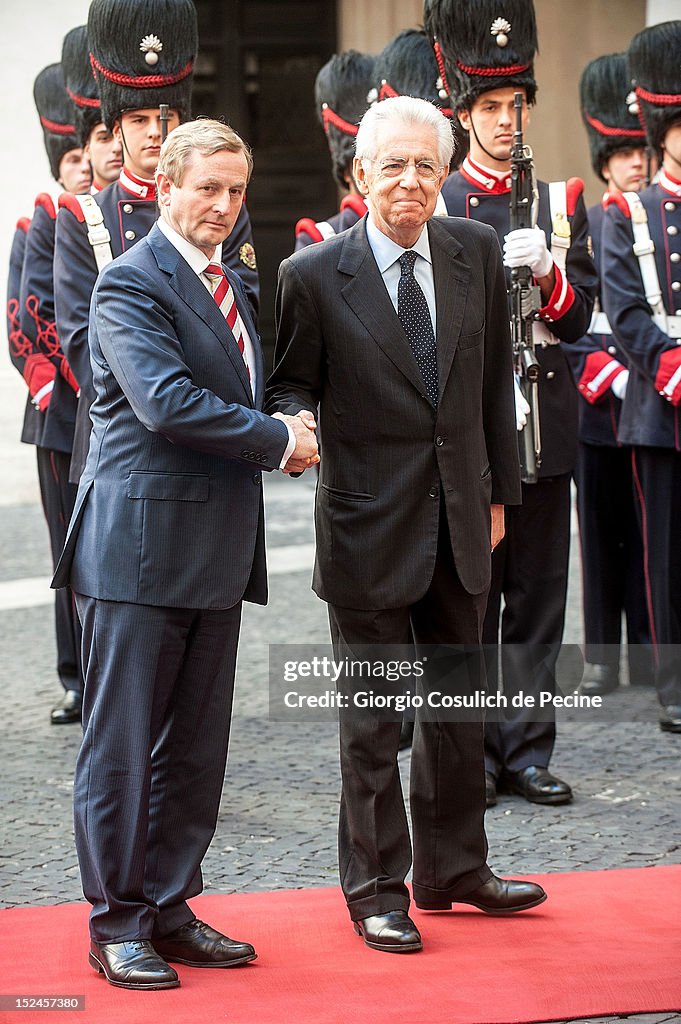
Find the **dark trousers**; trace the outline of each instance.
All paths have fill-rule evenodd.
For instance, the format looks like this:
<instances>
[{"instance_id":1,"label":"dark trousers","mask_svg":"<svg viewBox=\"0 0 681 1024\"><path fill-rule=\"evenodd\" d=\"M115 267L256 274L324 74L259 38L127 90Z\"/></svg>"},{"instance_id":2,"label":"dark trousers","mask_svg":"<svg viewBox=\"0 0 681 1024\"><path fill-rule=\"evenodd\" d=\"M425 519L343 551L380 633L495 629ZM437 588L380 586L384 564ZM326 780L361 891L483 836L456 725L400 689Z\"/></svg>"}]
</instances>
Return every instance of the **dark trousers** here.
<instances>
[{"instance_id":1,"label":"dark trousers","mask_svg":"<svg viewBox=\"0 0 681 1024\"><path fill-rule=\"evenodd\" d=\"M643 538L645 582L652 641L656 685L659 701L664 706L681 704L681 454L671 449L647 447L635 447L633 454L632 464Z\"/></svg>"},{"instance_id":2,"label":"dark trousers","mask_svg":"<svg viewBox=\"0 0 681 1024\"><path fill-rule=\"evenodd\" d=\"M215 830L224 777L229 733L241 605L222 611L173 609L97 600L77 593L76 601L83 628L83 661L85 668L83 715L84 735L76 766L74 795L75 835L84 894L92 906L90 924L92 937L104 943L165 934L194 918L186 900L202 891L201 863Z\"/></svg>"},{"instance_id":3,"label":"dark trousers","mask_svg":"<svg viewBox=\"0 0 681 1024\"><path fill-rule=\"evenodd\" d=\"M409 896L404 881L411 865L411 846L397 760L401 715L340 710L340 753L342 784L339 830L339 859L341 883L352 920L409 907ZM417 709L410 772L410 802L414 842L414 895L426 899L447 893L462 895L473 890L492 876L486 863L487 843L484 828L485 801L482 722L480 712L467 721L425 720ZM367 656L367 644L374 653L384 645L406 645L415 640L417 658L429 655L426 688L439 686L438 673L446 674L448 666L446 648L433 652L433 645L466 644L474 648L471 688L484 686L484 671L479 646L486 595L469 595L458 580L443 512L435 571L427 594L413 607L369 611L329 606L330 629L336 659ZM371 680L372 688L380 691L380 680Z\"/></svg>"},{"instance_id":4,"label":"dark trousers","mask_svg":"<svg viewBox=\"0 0 681 1024\"><path fill-rule=\"evenodd\" d=\"M483 641L486 648L490 691L498 688L499 660L504 690L509 702L505 715L497 721L488 721L485 730L485 760L487 769L497 778L504 770L519 771L532 765L548 767L555 740L555 716L545 708L541 715L531 708L512 709L511 698L522 690L526 694L555 690L555 669L563 633L567 589L570 528L570 474L564 474L532 484L522 484L522 505L506 508L506 535L492 554L492 581L483 628ZM500 659L495 649L501 641ZM501 614L501 597L505 608Z\"/></svg>"},{"instance_id":5,"label":"dark trousers","mask_svg":"<svg viewBox=\"0 0 681 1024\"><path fill-rule=\"evenodd\" d=\"M67 530L75 502L77 486L69 482L70 454L37 446L37 465L42 505L48 528L54 569L63 549ZM55 591L55 617L58 675L65 690L83 691L83 678L80 656L81 632L72 592L68 587Z\"/></svg>"},{"instance_id":6,"label":"dark trousers","mask_svg":"<svg viewBox=\"0 0 681 1024\"><path fill-rule=\"evenodd\" d=\"M643 546L632 481L632 453L629 447L609 447L580 443L575 475L582 561L583 608L586 662L619 668L622 612L626 615L629 669L630 679L635 682L652 681L652 667L643 565Z\"/></svg>"}]
</instances>

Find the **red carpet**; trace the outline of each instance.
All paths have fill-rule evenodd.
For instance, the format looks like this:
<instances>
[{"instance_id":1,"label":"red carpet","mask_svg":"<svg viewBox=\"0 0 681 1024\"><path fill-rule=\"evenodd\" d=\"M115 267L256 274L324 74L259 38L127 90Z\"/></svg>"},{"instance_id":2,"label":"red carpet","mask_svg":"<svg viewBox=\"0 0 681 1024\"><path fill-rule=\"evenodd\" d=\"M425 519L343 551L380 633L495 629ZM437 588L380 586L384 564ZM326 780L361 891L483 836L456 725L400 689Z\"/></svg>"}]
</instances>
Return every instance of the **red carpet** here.
<instances>
[{"instance_id":1,"label":"red carpet","mask_svg":"<svg viewBox=\"0 0 681 1024\"><path fill-rule=\"evenodd\" d=\"M79 904L0 911L0 993L15 995L82 995L85 1000L85 1012L0 1011L0 1020L17 1024L66 1019L73 1024L397 1024L504 1024L623 1013L663 1012L681 1009L681 866L571 873L534 877L548 889L549 900L536 910L508 918L492 918L473 909L442 913L413 913L424 937L424 952L399 956L370 951L353 933L337 888L201 897L191 903L198 916L235 937L252 941L260 953L257 962L237 970L201 970L178 966L183 986L172 991L141 993L113 988L87 964L87 906Z\"/></svg>"}]
</instances>

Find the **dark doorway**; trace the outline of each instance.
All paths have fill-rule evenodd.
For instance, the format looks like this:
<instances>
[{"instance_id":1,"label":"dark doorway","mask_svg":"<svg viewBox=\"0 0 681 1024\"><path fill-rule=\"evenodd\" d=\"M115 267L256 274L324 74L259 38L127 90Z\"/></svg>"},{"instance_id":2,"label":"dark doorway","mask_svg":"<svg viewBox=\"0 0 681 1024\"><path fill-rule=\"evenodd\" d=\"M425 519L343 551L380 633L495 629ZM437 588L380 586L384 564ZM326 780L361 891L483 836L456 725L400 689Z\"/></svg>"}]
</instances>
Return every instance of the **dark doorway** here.
<instances>
[{"instance_id":1,"label":"dark doorway","mask_svg":"<svg viewBox=\"0 0 681 1024\"><path fill-rule=\"evenodd\" d=\"M278 263L293 251L295 222L305 215L321 220L336 209L337 199L325 139L314 109L314 80L319 69L336 49L336 0L195 0L198 13L200 42L193 97L194 113L225 117L253 148L256 170L248 191L248 208L253 227L261 287L260 329L269 370L274 339L274 301Z\"/></svg>"}]
</instances>

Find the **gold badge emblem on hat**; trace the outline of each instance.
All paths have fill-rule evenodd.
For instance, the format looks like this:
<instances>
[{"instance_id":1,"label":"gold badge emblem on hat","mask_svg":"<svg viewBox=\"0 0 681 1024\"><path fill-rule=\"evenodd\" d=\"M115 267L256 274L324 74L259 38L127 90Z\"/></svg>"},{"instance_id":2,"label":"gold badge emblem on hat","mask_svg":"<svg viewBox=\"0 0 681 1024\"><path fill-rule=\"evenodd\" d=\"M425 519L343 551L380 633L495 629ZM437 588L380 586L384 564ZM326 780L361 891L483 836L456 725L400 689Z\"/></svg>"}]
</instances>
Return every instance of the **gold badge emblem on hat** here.
<instances>
[{"instance_id":1,"label":"gold badge emblem on hat","mask_svg":"<svg viewBox=\"0 0 681 1024\"><path fill-rule=\"evenodd\" d=\"M256 256L254 248L251 243L244 243L239 250L239 258L249 269L254 270L257 268Z\"/></svg>"}]
</instances>

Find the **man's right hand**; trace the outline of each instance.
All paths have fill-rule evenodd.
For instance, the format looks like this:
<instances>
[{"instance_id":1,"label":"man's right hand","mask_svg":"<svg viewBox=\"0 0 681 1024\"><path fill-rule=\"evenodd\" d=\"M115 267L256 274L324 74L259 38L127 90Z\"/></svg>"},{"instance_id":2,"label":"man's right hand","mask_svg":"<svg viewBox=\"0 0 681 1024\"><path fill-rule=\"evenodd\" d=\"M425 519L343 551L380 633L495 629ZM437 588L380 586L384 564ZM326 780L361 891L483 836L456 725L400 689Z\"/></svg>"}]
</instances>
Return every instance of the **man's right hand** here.
<instances>
[{"instance_id":1,"label":"man's right hand","mask_svg":"<svg viewBox=\"0 0 681 1024\"><path fill-rule=\"evenodd\" d=\"M316 422L314 415L308 410L302 410L294 416L285 415L280 413L275 413L273 417L283 420L293 431L296 441L296 446L286 465L282 471L286 473L302 473L306 469L320 461L319 457L317 439L315 434Z\"/></svg>"}]
</instances>

